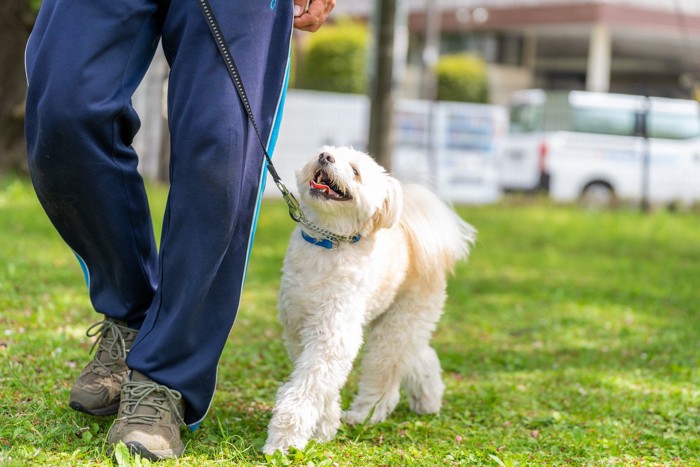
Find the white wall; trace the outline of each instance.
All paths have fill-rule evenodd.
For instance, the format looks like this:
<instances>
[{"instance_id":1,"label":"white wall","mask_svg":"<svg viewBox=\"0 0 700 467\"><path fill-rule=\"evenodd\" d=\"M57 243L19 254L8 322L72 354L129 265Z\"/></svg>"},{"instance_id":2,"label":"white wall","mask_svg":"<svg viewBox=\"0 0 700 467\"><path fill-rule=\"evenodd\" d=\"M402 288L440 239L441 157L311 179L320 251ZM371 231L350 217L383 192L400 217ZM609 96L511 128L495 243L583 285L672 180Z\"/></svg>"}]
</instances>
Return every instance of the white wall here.
<instances>
[{"instance_id":1,"label":"white wall","mask_svg":"<svg viewBox=\"0 0 700 467\"><path fill-rule=\"evenodd\" d=\"M484 203L496 201L500 196L495 173L496 154L507 131L507 111L501 106L441 102L435 103L417 100L398 100L396 105L394 152L392 158L392 173L401 180L421 183L431 188L446 200L463 203ZM288 93L278 141L273 157L275 167L288 188L296 194L295 171L309 159L316 156L324 145L349 146L365 151L370 102L366 96L293 90ZM265 196L279 196L277 188L268 176L268 184L265 191Z\"/></svg>"},{"instance_id":2,"label":"white wall","mask_svg":"<svg viewBox=\"0 0 700 467\"><path fill-rule=\"evenodd\" d=\"M444 199L462 203L484 203L496 201L500 196L495 174L496 154L507 131L507 114L505 108L499 106L441 102L437 103L415 100L397 100L395 120L395 146L392 161L393 174L402 180L421 183L433 189ZM295 171L311 157L315 157L324 145L337 146L349 146L366 151L370 103L367 96L299 90L290 90L287 95L279 137L272 157L276 169L285 184L292 192L296 193ZM161 120L163 71L153 67L133 101L142 121L142 127L133 144L140 156L139 169L146 179L156 179L163 129ZM281 196L269 175L264 196Z\"/></svg>"}]
</instances>

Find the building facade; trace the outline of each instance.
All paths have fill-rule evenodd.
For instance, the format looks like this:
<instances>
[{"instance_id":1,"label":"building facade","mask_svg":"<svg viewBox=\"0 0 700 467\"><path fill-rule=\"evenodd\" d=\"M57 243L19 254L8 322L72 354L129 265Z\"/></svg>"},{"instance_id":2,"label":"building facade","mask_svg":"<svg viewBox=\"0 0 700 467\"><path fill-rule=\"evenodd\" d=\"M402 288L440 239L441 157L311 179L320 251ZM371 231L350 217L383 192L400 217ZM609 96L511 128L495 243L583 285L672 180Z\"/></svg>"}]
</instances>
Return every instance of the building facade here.
<instances>
[{"instance_id":1,"label":"building facade","mask_svg":"<svg viewBox=\"0 0 700 467\"><path fill-rule=\"evenodd\" d=\"M672 97L692 97L700 81L700 0L399 0L399 20L407 34L407 65L401 88L404 95L415 97L420 95L425 39L431 13L439 15L440 54L462 52L477 53L488 62L492 101L503 104L513 90L534 87L553 89L578 89ZM374 14L374 0L354 0L350 2L338 2L334 16L346 15L370 20Z\"/></svg>"}]
</instances>

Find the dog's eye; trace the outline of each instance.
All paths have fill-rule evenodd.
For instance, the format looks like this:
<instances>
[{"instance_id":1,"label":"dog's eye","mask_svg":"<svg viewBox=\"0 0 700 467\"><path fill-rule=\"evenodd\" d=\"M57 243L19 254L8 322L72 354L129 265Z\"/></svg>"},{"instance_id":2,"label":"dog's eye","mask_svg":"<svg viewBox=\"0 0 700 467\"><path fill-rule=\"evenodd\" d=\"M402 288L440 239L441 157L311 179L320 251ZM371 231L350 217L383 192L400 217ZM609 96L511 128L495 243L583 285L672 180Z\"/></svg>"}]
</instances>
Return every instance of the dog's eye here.
<instances>
[{"instance_id":1,"label":"dog's eye","mask_svg":"<svg viewBox=\"0 0 700 467\"><path fill-rule=\"evenodd\" d=\"M355 177L359 177L359 173L358 169L354 166L351 166L353 173Z\"/></svg>"}]
</instances>

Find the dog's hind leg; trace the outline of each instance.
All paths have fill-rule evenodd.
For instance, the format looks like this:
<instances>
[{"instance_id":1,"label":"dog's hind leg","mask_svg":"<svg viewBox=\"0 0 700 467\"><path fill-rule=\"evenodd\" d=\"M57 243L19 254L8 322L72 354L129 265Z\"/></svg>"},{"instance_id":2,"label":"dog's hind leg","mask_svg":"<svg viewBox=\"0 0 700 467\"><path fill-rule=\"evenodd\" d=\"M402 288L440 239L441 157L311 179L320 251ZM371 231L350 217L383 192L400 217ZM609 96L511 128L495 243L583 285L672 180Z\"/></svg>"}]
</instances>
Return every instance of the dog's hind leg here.
<instances>
[{"instance_id":1,"label":"dog's hind leg","mask_svg":"<svg viewBox=\"0 0 700 467\"><path fill-rule=\"evenodd\" d=\"M444 388L439 362L429 343L441 312L445 297L443 293L426 296L424 290L417 293L409 293L398 299L389 310L379 317L371 326L367 335L365 355L362 362L362 374L359 385L359 391L350 408L344 415L345 421L352 424L365 422L377 423L382 421L393 411L399 400L401 382L405 380L412 399L411 405L413 409L422 413L438 412Z\"/></svg>"},{"instance_id":2,"label":"dog's hind leg","mask_svg":"<svg viewBox=\"0 0 700 467\"><path fill-rule=\"evenodd\" d=\"M438 413L441 407L444 390L445 387L441 375L441 366L435 351L430 345L425 345L415 356L411 362L404 378L403 384L409 396L409 405L412 410L419 414L431 414Z\"/></svg>"}]
</instances>

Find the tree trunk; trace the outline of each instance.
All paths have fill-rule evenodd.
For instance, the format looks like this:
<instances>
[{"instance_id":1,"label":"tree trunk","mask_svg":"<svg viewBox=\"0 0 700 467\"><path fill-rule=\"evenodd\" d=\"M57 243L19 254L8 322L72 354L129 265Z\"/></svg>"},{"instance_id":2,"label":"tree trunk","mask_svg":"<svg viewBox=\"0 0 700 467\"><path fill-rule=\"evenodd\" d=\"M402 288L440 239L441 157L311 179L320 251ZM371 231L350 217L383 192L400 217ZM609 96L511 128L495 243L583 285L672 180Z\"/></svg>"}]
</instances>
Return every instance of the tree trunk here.
<instances>
[{"instance_id":1,"label":"tree trunk","mask_svg":"<svg viewBox=\"0 0 700 467\"><path fill-rule=\"evenodd\" d=\"M27 172L26 157L26 150L24 134L24 105L26 97L27 86L24 68L24 51L35 17L28 0L1 0L0 5L0 65L0 112L0 174L8 171Z\"/></svg>"},{"instance_id":2,"label":"tree trunk","mask_svg":"<svg viewBox=\"0 0 700 467\"><path fill-rule=\"evenodd\" d=\"M394 43L397 6L397 0L377 0L376 7L379 16L376 34L376 46L375 69L371 87L371 101L368 143L368 151L387 171L391 171L391 160L393 149L393 131L392 133L394 107L393 90Z\"/></svg>"}]
</instances>

